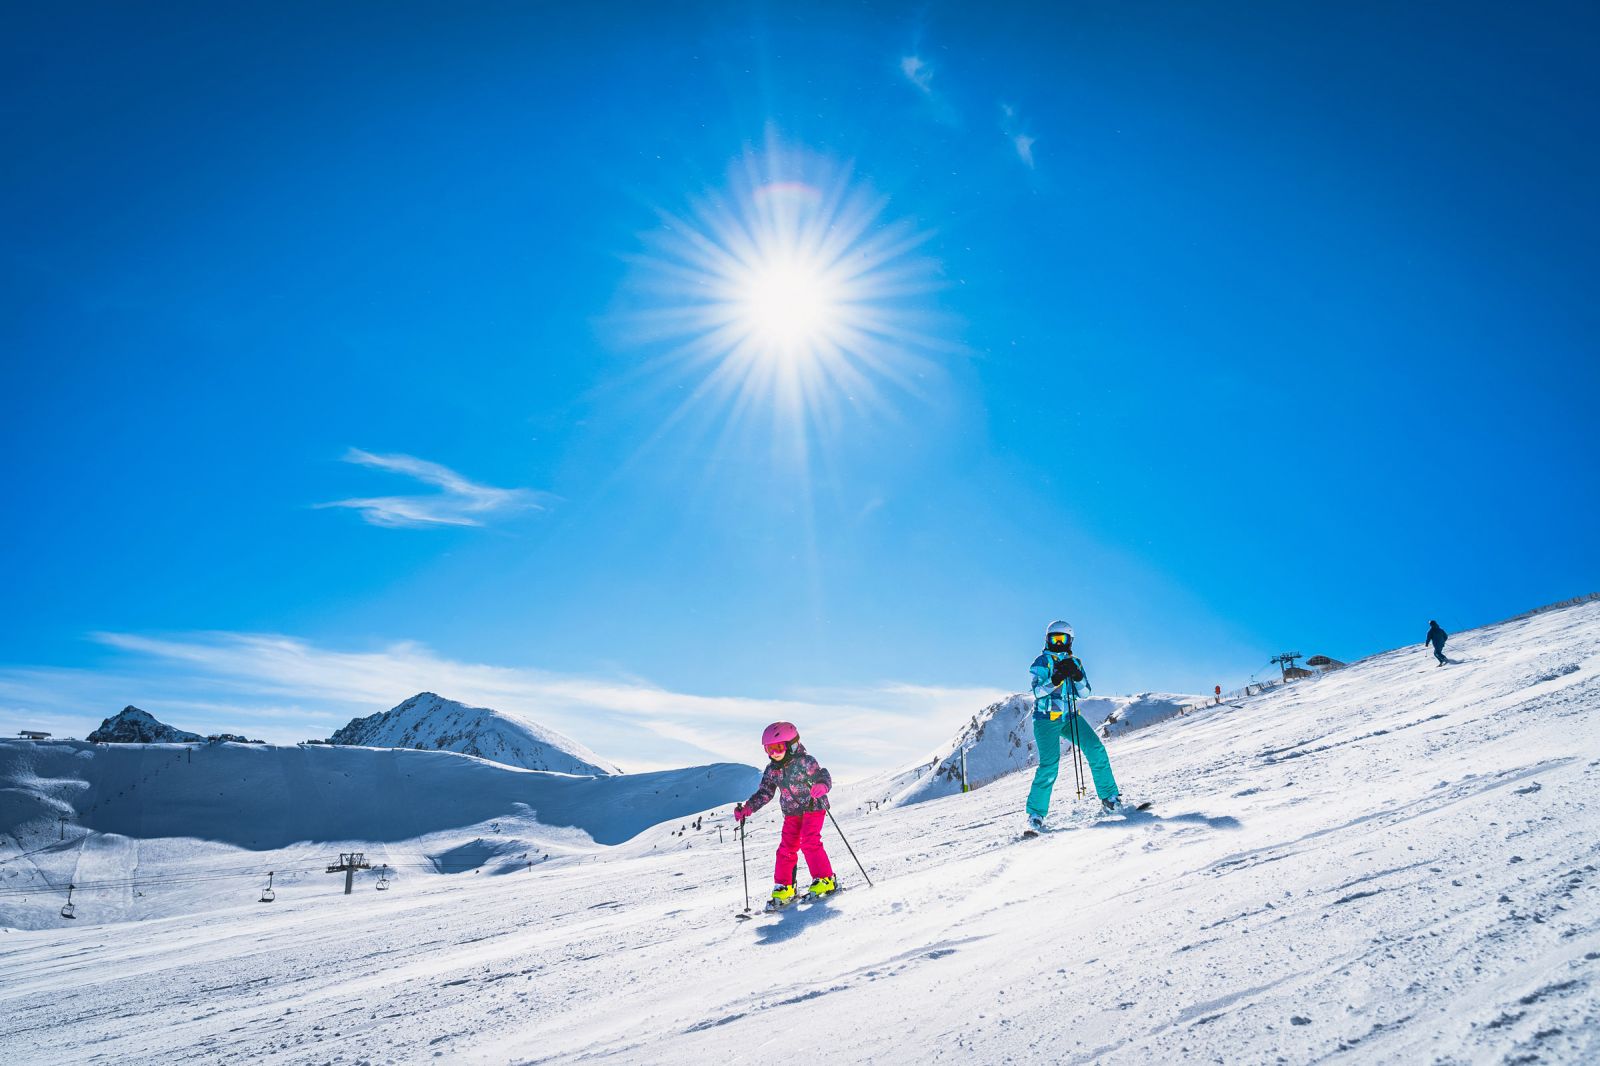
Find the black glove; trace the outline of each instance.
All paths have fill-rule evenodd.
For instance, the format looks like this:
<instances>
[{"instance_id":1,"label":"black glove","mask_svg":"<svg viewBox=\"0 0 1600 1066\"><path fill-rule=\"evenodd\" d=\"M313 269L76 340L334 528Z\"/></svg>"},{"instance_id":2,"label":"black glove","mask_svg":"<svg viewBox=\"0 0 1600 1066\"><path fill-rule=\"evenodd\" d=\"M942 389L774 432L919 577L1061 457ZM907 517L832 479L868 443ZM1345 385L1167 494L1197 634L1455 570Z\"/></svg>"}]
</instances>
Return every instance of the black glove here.
<instances>
[{"instance_id":1,"label":"black glove","mask_svg":"<svg viewBox=\"0 0 1600 1066\"><path fill-rule=\"evenodd\" d=\"M1051 677L1053 684L1060 685L1067 681L1079 682L1085 680L1085 675L1071 655L1063 657L1053 665Z\"/></svg>"}]
</instances>

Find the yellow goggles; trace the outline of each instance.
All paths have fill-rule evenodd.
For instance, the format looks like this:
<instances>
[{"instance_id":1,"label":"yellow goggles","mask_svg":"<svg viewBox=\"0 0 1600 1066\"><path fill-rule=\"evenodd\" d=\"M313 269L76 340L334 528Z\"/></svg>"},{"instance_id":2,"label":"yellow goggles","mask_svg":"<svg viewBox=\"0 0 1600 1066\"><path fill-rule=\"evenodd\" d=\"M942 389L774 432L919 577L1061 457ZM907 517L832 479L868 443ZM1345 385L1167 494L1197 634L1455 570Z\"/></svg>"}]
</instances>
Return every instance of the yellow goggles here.
<instances>
[{"instance_id":1,"label":"yellow goggles","mask_svg":"<svg viewBox=\"0 0 1600 1066\"><path fill-rule=\"evenodd\" d=\"M1049 642L1052 647L1066 647L1070 642L1070 638L1068 634L1062 633L1052 633L1048 638Z\"/></svg>"}]
</instances>

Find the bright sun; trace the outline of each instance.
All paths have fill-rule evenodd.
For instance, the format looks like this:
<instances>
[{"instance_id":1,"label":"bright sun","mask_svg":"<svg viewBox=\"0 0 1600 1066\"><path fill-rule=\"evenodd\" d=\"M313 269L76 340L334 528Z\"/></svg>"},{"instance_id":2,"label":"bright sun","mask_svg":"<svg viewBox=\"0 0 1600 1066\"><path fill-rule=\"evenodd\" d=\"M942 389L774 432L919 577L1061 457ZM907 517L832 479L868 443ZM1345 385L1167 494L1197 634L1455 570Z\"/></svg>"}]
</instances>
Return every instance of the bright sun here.
<instances>
[{"instance_id":1,"label":"bright sun","mask_svg":"<svg viewBox=\"0 0 1600 1066\"><path fill-rule=\"evenodd\" d=\"M885 388L920 395L928 354L945 348L920 298L936 287L936 265L915 254L928 237L907 221L886 220L882 213L888 201L854 180L848 167L770 146L765 153L747 155L726 189L705 194L686 215L662 215L662 229L646 239L652 250L640 259L639 293L649 299L631 319L641 341L669 342L660 365L690 372L698 379L668 421L676 426L698 407L706 423L740 424L743 417L766 406L802 453L812 432L835 432L851 418L888 407Z\"/></svg>"},{"instance_id":2,"label":"bright sun","mask_svg":"<svg viewBox=\"0 0 1600 1066\"><path fill-rule=\"evenodd\" d=\"M765 353L791 357L812 353L835 340L840 323L843 293L822 265L793 256L776 255L752 265L738 286L737 313L749 335Z\"/></svg>"}]
</instances>

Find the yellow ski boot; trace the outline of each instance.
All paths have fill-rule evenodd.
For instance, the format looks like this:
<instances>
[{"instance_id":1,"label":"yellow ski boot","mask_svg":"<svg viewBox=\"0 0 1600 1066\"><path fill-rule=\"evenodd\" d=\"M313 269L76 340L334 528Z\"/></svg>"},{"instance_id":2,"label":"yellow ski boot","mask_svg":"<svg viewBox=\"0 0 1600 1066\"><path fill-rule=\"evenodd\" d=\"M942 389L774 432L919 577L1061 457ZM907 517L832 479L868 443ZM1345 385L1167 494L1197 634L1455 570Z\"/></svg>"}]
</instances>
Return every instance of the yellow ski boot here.
<instances>
[{"instance_id":1,"label":"yellow ski boot","mask_svg":"<svg viewBox=\"0 0 1600 1066\"><path fill-rule=\"evenodd\" d=\"M811 884L808 891L812 898L821 898L834 892L838 888L836 878L830 876L816 879Z\"/></svg>"}]
</instances>

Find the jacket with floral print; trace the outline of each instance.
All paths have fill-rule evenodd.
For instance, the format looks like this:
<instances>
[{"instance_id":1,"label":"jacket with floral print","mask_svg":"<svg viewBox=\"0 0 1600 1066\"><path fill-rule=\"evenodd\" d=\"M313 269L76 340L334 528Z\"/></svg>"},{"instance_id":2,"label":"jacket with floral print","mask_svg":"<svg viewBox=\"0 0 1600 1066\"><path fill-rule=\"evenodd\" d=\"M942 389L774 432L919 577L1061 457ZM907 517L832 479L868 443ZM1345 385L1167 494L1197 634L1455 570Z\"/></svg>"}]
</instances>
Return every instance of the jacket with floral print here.
<instances>
[{"instance_id":1,"label":"jacket with floral print","mask_svg":"<svg viewBox=\"0 0 1600 1066\"><path fill-rule=\"evenodd\" d=\"M783 815L796 816L809 811L828 810L827 796L813 799L811 795L812 786L819 783L831 787L831 775L804 748L799 740L789 742L787 753L781 760L769 761L756 792L743 804L745 809L752 813L764 806L777 794Z\"/></svg>"}]
</instances>

